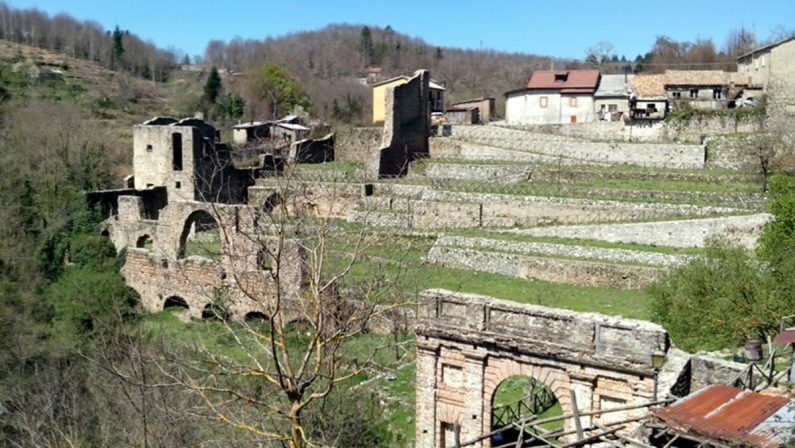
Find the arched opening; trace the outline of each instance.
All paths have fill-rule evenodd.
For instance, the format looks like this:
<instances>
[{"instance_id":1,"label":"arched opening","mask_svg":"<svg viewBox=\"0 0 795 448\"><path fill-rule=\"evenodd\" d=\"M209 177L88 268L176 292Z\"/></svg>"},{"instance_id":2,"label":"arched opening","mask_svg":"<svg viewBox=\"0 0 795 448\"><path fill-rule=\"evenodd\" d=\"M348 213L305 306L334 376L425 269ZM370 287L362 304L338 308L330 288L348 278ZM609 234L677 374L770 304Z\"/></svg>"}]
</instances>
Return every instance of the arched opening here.
<instances>
[{"instance_id":1,"label":"arched opening","mask_svg":"<svg viewBox=\"0 0 795 448\"><path fill-rule=\"evenodd\" d=\"M206 320L223 321L227 320L228 316L227 311L221 307L211 303L206 305L202 311L202 319Z\"/></svg>"},{"instance_id":2,"label":"arched opening","mask_svg":"<svg viewBox=\"0 0 795 448\"><path fill-rule=\"evenodd\" d=\"M101 231L100 236L103 237L110 238L110 233L108 229L105 229Z\"/></svg>"},{"instance_id":3,"label":"arched opening","mask_svg":"<svg viewBox=\"0 0 795 448\"><path fill-rule=\"evenodd\" d=\"M268 317L265 313L258 311L251 311L245 314L244 319L246 322L259 323L263 323L269 321Z\"/></svg>"},{"instance_id":4,"label":"arched opening","mask_svg":"<svg viewBox=\"0 0 795 448\"><path fill-rule=\"evenodd\" d=\"M188 311L189 307L185 300L180 297L176 296L171 296L166 299L163 306L163 310L177 310L184 309Z\"/></svg>"},{"instance_id":5,"label":"arched opening","mask_svg":"<svg viewBox=\"0 0 795 448\"><path fill-rule=\"evenodd\" d=\"M492 431L508 427L510 428L493 436L491 442L492 446L499 446L507 444L515 444L521 436L525 442L519 445L524 446L533 440L529 434L544 435L545 439L555 439L555 431L560 431L563 427L563 420L547 424L525 428L523 433L512 423L518 420L533 416L543 419L562 415L562 410L560 404L551 389L543 383L531 377L518 375L507 378L497 387L492 398L492 404L491 427Z\"/></svg>"},{"instance_id":6,"label":"arched opening","mask_svg":"<svg viewBox=\"0 0 795 448\"><path fill-rule=\"evenodd\" d=\"M148 250L152 250L153 248L153 242L152 238L148 235L144 235L140 236L136 241L136 243L135 247L138 248L142 248Z\"/></svg>"},{"instance_id":7,"label":"arched opening","mask_svg":"<svg viewBox=\"0 0 795 448\"><path fill-rule=\"evenodd\" d=\"M192 213L187 219L185 223L180 237L178 253L178 258L182 258L188 256L199 256L216 261L220 261L221 257L221 242L219 225L215 218L206 211L200 210Z\"/></svg>"}]
</instances>

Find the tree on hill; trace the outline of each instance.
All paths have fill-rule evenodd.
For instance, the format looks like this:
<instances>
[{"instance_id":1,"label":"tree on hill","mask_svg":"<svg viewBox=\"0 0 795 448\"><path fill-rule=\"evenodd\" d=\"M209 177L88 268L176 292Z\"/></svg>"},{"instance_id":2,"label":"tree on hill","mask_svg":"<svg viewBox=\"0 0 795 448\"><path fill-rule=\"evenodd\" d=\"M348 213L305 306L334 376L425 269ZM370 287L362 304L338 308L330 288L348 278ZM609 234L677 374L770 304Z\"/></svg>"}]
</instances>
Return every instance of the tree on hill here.
<instances>
[{"instance_id":1,"label":"tree on hill","mask_svg":"<svg viewBox=\"0 0 795 448\"><path fill-rule=\"evenodd\" d=\"M117 24L111 35L112 39L111 60L114 67L120 65L125 51L123 43L123 38L124 34Z\"/></svg>"},{"instance_id":2,"label":"tree on hill","mask_svg":"<svg viewBox=\"0 0 795 448\"><path fill-rule=\"evenodd\" d=\"M292 111L295 106L300 106L307 110L312 110L312 103L302 84L296 79L291 76L288 72L273 64L267 64L261 68L249 71L246 75L245 83L247 88L247 95L246 102L250 107L252 118L265 114L272 118L278 118Z\"/></svg>"},{"instance_id":3,"label":"tree on hill","mask_svg":"<svg viewBox=\"0 0 795 448\"><path fill-rule=\"evenodd\" d=\"M204 109L208 113L213 111L216 106L219 96L222 90L222 82L219 73L214 65L211 69L203 88L203 93L201 99Z\"/></svg>"}]
</instances>

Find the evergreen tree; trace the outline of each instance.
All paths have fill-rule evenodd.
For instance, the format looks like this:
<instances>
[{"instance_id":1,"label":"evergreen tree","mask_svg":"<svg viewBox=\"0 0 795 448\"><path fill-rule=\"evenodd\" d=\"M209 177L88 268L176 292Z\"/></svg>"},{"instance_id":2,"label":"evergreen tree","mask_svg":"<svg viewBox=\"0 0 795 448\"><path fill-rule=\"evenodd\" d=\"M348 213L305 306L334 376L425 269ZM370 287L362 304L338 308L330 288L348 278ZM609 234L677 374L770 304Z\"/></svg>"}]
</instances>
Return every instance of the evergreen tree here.
<instances>
[{"instance_id":1,"label":"evergreen tree","mask_svg":"<svg viewBox=\"0 0 795 448\"><path fill-rule=\"evenodd\" d=\"M203 89L203 100L208 107L211 107L215 105L220 94L222 87L221 79L215 66L213 66Z\"/></svg>"},{"instance_id":2,"label":"evergreen tree","mask_svg":"<svg viewBox=\"0 0 795 448\"><path fill-rule=\"evenodd\" d=\"M374 53L372 38L371 32L368 26L363 26L361 33L361 43L360 43L364 64L365 66L369 66L372 64Z\"/></svg>"},{"instance_id":3,"label":"evergreen tree","mask_svg":"<svg viewBox=\"0 0 795 448\"><path fill-rule=\"evenodd\" d=\"M117 24L112 34L112 50L111 55L112 63L115 67L115 64L121 61L125 51L123 44L123 39L124 33Z\"/></svg>"}]
</instances>

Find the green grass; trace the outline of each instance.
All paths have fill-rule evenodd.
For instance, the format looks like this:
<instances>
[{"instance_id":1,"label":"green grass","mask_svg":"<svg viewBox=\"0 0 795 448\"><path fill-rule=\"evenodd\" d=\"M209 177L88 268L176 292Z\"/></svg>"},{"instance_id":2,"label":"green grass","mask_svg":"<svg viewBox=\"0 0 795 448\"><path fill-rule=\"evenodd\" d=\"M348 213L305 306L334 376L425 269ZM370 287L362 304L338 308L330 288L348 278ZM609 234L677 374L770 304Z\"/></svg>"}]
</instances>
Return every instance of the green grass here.
<instances>
[{"instance_id":1,"label":"green grass","mask_svg":"<svg viewBox=\"0 0 795 448\"><path fill-rule=\"evenodd\" d=\"M188 238L185 243L185 257L193 256L197 256L209 259L213 261L221 261L222 247L219 232L216 228L216 230L209 230L196 233L198 237Z\"/></svg>"},{"instance_id":2,"label":"green grass","mask_svg":"<svg viewBox=\"0 0 795 448\"><path fill-rule=\"evenodd\" d=\"M326 171L344 173L348 176L353 176L365 166L361 163L334 161L336 162L319 163L313 164L311 163L297 164L297 170L308 172L317 171Z\"/></svg>"},{"instance_id":3,"label":"green grass","mask_svg":"<svg viewBox=\"0 0 795 448\"><path fill-rule=\"evenodd\" d=\"M698 255L704 252L704 248L682 248L666 246L648 245L633 243L613 242L597 240L574 238L566 238L526 235L482 229L459 229L446 232L446 234L469 237L476 237L518 242L562 244L610 249L622 249L647 252L651 252L672 255Z\"/></svg>"},{"instance_id":4,"label":"green grass","mask_svg":"<svg viewBox=\"0 0 795 448\"><path fill-rule=\"evenodd\" d=\"M444 267L421 262L433 242L433 237L394 235L388 242L370 248L361 262L354 265L349 277L343 281L343 288L348 284L359 284L378 280L384 284L394 286L393 290L411 301L423 289L438 288L461 292L480 294L521 303L541 305L580 311L598 312L611 315L620 315L631 318L650 319L650 296L644 291L633 291L553 283L540 280L529 280L496 274ZM328 259L326 277L346 266L345 252L338 246Z\"/></svg>"}]
</instances>

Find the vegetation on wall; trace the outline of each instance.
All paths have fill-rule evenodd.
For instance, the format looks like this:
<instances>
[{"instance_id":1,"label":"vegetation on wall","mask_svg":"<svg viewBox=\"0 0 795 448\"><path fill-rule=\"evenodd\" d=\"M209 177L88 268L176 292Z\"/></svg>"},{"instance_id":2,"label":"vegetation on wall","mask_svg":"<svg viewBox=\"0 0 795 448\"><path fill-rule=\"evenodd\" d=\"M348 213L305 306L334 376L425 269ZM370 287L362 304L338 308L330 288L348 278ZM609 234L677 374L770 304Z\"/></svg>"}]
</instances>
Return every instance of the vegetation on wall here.
<instances>
[{"instance_id":1,"label":"vegetation on wall","mask_svg":"<svg viewBox=\"0 0 795 448\"><path fill-rule=\"evenodd\" d=\"M757 258L725 241L713 241L704 255L696 257L693 261L674 270L649 289L653 299L654 318L666 327L676 344L687 351L710 350L740 345L748 338L764 340L778 332L781 317L790 314L795 307L795 204L795 178L780 174L772 177L770 184L770 209L775 218L763 229Z\"/></svg>"}]
</instances>

